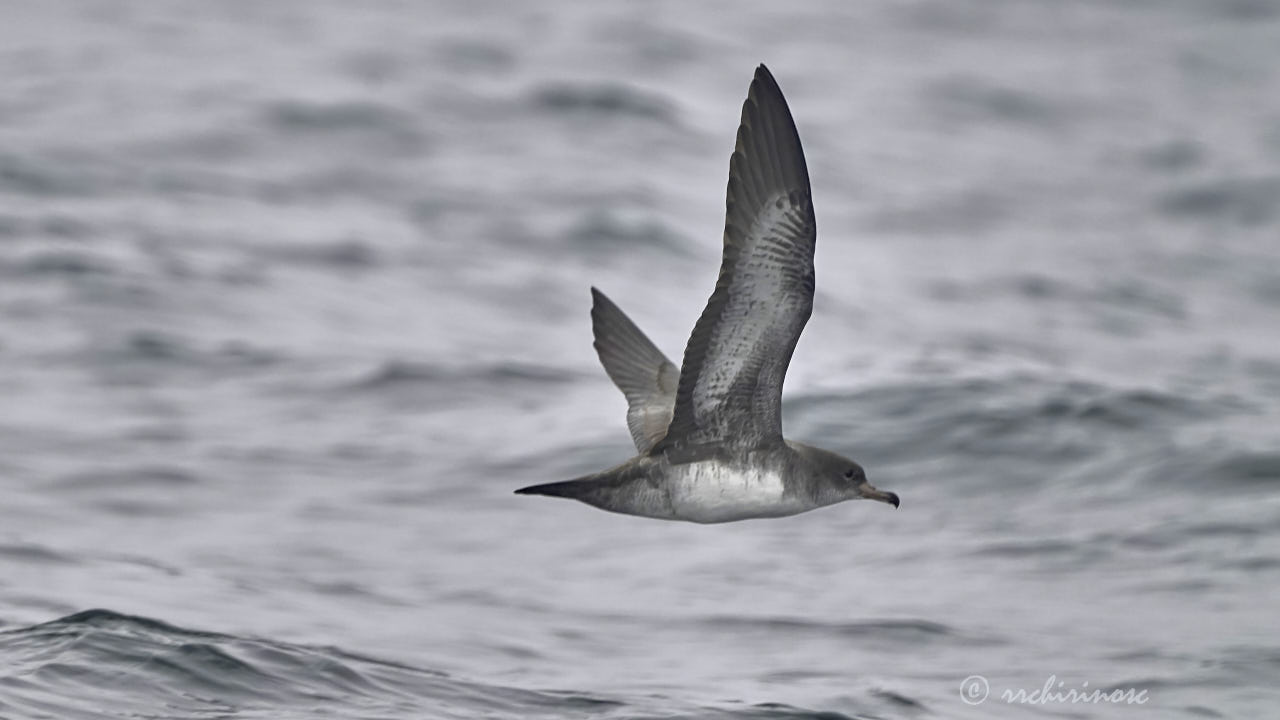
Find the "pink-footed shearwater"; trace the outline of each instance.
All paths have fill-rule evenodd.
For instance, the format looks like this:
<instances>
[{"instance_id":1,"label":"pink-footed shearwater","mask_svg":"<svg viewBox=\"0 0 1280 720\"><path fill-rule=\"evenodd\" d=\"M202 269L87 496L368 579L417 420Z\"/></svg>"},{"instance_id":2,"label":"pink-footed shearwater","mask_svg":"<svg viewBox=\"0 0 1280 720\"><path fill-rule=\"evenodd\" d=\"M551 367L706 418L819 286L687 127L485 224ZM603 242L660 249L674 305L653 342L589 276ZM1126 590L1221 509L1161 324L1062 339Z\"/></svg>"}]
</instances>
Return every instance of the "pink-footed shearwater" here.
<instances>
[{"instance_id":1,"label":"pink-footed shearwater","mask_svg":"<svg viewBox=\"0 0 1280 720\"><path fill-rule=\"evenodd\" d=\"M800 335L812 311L816 230L809 178L797 130L784 97L767 67L758 66L742 113L729 174L722 264L715 289L692 333L679 371L615 304L594 287L592 315L595 346L605 370L628 400L627 423L639 454L617 467L573 480L525 487L515 492L571 498L608 511L661 519L711 523L792 515L847 500L869 498L899 506L898 495L871 487L860 465L835 453L782 438L781 397L785 373Z\"/></svg>"}]
</instances>

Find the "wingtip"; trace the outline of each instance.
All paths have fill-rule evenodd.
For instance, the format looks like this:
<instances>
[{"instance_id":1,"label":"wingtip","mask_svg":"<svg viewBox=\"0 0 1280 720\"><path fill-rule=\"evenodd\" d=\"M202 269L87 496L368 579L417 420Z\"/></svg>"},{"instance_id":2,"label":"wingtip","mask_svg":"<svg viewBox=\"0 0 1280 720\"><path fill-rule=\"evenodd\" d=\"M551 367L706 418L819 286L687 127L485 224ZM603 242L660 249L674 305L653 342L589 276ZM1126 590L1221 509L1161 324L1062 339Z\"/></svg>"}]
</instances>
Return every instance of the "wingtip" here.
<instances>
[{"instance_id":1,"label":"wingtip","mask_svg":"<svg viewBox=\"0 0 1280 720\"><path fill-rule=\"evenodd\" d=\"M596 324L600 321L603 314L608 306L613 305L612 301L601 291L596 287L592 285L591 290L592 301L591 310L591 316L593 320L593 332Z\"/></svg>"},{"instance_id":2,"label":"wingtip","mask_svg":"<svg viewBox=\"0 0 1280 720\"><path fill-rule=\"evenodd\" d=\"M763 83L777 87L777 82L771 72L765 64L761 63L756 69L754 76L755 81Z\"/></svg>"},{"instance_id":3,"label":"wingtip","mask_svg":"<svg viewBox=\"0 0 1280 720\"><path fill-rule=\"evenodd\" d=\"M762 63L757 68L744 103L743 112L743 122L746 124L750 108L754 107L756 112L764 114L780 114L785 113L788 121L793 124L790 115L790 111L779 83L768 68ZM744 130L750 131L743 125L739 126L739 140Z\"/></svg>"}]
</instances>

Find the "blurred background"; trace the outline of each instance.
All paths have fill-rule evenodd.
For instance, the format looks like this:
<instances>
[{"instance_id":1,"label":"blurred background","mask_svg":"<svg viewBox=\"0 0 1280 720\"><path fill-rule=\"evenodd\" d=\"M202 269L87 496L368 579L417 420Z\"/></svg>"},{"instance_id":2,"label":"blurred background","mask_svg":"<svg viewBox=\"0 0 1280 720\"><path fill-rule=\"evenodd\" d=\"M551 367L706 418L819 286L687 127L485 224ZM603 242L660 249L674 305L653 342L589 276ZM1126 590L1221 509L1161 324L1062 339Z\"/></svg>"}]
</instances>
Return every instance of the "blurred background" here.
<instances>
[{"instance_id":1,"label":"blurred background","mask_svg":"<svg viewBox=\"0 0 1280 720\"><path fill-rule=\"evenodd\" d=\"M1280 704L1280 87L1280 3L1267 0L1128 2L937 0L866 2L83 2L0 5L0 717L489 717L953 718L1262 716ZM817 305L787 378L787 435L853 456L903 507L853 502L786 519L704 527L606 514L572 502L512 496L513 488L599 470L631 455L622 401L591 351L588 286L599 285L676 361L718 273L726 175L742 101L757 63L767 62L789 99L808 157L819 227ZM1059 683L1061 689L1145 689L1144 705L1008 704L1000 693ZM968 676L983 675L992 697L970 706L959 692Z\"/></svg>"}]
</instances>

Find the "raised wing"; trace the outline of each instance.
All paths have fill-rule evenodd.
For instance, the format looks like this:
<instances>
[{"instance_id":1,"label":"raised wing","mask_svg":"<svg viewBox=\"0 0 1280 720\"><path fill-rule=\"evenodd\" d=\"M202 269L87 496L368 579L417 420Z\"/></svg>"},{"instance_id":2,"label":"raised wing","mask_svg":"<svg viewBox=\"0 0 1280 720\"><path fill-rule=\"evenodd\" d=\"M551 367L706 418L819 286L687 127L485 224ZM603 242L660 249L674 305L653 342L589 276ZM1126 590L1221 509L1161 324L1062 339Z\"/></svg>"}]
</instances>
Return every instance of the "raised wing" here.
<instances>
[{"instance_id":1,"label":"raised wing","mask_svg":"<svg viewBox=\"0 0 1280 720\"><path fill-rule=\"evenodd\" d=\"M593 287L592 324L595 348L607 373L616 386L622 391L628 402L627 424L639 454L645 454L666 435L673 414L679 371L647 337L605 294Z\"/></svg>"},{"instance_id":2,"label":"raised wing","mask_svg":"<svg viewBox=\"0 0 1280 720\"><path fill-rule=\"evenodd\" d=\"M653 453L714 443L747 448L781 441L781 395L785 374L797 342L812 310L816 228L807 169L797 131L784 98L771 73L762 64L757 70L743 108L727 187L727 212L722 263L716 287L690 337L680 373L673 418L666 437L654 447Z\"/></svg>"}]
</instances>

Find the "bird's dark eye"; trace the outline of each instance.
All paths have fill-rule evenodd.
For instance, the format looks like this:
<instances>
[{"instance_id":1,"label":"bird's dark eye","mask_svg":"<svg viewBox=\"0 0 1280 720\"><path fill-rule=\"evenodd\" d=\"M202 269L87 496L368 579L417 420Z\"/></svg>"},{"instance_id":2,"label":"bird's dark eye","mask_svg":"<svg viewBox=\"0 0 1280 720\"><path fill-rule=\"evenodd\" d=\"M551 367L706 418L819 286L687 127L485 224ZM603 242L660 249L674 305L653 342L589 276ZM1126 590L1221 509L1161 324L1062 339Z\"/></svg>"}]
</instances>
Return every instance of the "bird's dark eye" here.
<instances>
[{"instance_id":1,"label":"bird's dark eye","mask_svg":"<svg viewBox=\"0 0 1280 720\"><path fill-rule=\"evenodd\" d=\"M852 480L855 476L855 469L850 469L844 472L844 479Z\"/></svg>"}]
</instances>

